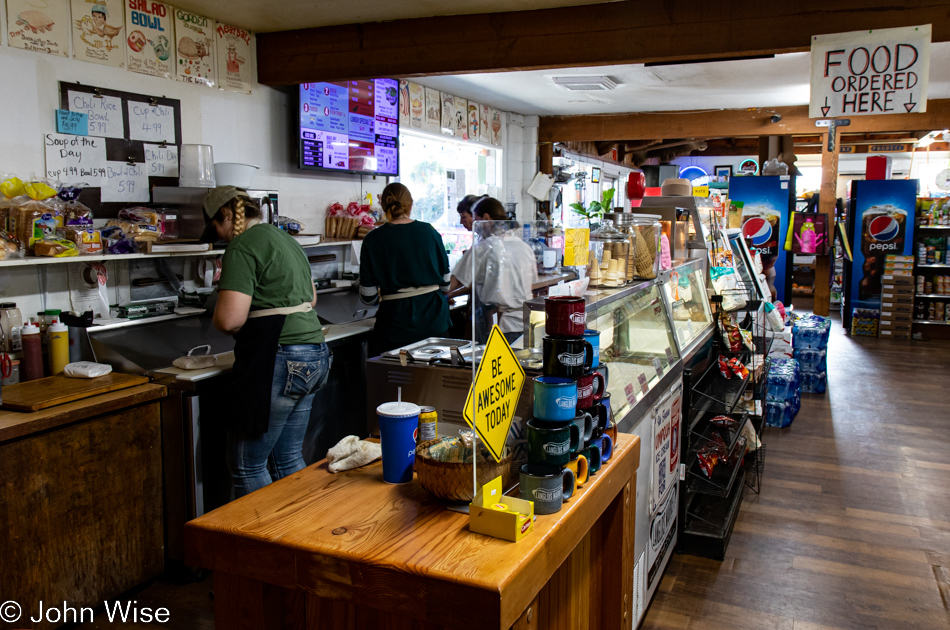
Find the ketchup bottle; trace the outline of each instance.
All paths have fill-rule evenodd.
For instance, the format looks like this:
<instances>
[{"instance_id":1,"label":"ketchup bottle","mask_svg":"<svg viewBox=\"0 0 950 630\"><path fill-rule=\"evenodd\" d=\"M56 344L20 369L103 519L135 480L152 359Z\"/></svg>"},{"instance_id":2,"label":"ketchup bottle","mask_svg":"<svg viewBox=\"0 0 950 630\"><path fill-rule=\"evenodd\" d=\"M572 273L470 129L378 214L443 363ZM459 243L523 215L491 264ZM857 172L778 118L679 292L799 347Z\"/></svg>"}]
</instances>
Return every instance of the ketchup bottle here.
<instances>
[{"instance_id":1,"label":"ketchup bottle","mask_svg":"<svg viewBox=\"0 0 950 630\"><path fill-rule=\"evenodd\" d=\"M21 327L22 354L21 363L21 382L43 378L43 361L41 337L39 327L30 322Z\"/></svg>"}]
</instances>

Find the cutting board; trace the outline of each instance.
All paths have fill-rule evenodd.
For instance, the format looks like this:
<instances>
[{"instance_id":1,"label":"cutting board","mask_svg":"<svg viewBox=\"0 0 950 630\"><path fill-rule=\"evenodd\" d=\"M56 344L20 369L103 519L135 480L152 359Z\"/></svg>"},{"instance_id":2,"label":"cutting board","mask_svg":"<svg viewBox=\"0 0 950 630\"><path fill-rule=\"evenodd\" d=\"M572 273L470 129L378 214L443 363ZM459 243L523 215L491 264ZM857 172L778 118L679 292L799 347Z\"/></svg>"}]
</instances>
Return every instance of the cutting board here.
<instances>
[{"instance_id":1,"label":"cutting board","mask_svg":"<svg viewBox=\"0 0 950 630\"><path fill-rule=\"evenodd\" d=\"M2 387L2 408L16 411L33 412L97 395L149 383L149 377L117 373L112 373L91 379L66 377L59 375Z\"/></svg>"}]
</instances>

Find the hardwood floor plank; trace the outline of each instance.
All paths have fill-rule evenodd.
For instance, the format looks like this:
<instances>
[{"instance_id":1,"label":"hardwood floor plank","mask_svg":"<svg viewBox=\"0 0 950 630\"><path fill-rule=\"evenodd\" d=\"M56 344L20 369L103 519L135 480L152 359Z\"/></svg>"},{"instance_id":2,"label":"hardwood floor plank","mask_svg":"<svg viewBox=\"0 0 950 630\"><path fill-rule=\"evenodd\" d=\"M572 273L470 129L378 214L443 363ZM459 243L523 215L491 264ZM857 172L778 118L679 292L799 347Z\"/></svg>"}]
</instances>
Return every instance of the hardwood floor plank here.
<instances>
[{"instance_id":1,"label":"hardwood floor plank","mask_svg":"<svg viewBox=\"0 0 950 630\"><path fill-rule=\"evenodd\" d=\"M879 582L891 586L897 586L905 588L924 590L930 588L937 588L932 580L904 575L890 571L860 567L848 564L818 559L805 556L796 556L793 560L792 566L796 569L859 580L869 580Z\"/></svg>"}]
</instances>

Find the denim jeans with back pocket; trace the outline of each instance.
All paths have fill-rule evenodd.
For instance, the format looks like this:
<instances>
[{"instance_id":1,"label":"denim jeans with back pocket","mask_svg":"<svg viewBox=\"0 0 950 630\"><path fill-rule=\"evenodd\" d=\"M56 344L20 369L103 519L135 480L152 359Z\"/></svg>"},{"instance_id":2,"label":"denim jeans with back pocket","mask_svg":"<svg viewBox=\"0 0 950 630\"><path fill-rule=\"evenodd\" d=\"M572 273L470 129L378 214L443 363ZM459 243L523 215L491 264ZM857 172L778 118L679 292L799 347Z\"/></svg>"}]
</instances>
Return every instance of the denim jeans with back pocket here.
<instances>
[{"instance_id":1,"label":"denim jeans with back pocket","mask_svg":"<svg viewBox=\"0 0 950 630\"><path fill-rule=\"evenodd\" d=\"M276 358L271 393L271 405L268 431L264 434L252 436L228 432L227 456L236 498L242 496L298 471L306 467L302 455L302 446L311 413L312 404L316 391L327 382L333 355L325 344L280 345Z\"/></svg>"}]
</instances>

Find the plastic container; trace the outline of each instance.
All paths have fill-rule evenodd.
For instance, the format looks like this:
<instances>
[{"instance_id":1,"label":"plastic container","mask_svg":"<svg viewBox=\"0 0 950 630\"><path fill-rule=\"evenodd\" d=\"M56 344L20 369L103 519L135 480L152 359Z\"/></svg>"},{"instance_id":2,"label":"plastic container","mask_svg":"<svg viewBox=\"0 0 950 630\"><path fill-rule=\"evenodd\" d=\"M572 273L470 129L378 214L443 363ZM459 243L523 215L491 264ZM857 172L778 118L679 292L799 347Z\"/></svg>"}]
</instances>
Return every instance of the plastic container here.
<instances>
[{"instance_id":1,"label":"plastic container","mask_svg":"<svg viewBox=\"0 0 950 630\"><path fill-rule=\"evenodd\" d=\"M216 186L213 152L211 145L191 144L182 144L180 152L180 166L179 187L197 187L212 188Z\"/></svg>"},{"instance_id":2,"label":"plastic container","mask_svg":"<svg viewBox=\"0 0 950 630\"><path fill-rule=\"evenodd\" d=\"M216 186L234 186L240 188L247 189L251 187L255 175L260 167L256 165L237 163L215 163L214 167Z\"/></svg>"},{"instance_id":3,"label":"plastic container","mask_svg":"<svg viewBox=\"0 0 950 630\"><path fill-rule=\"evenodd\" d=\"M653 279L657 277L659 270L659 263L660 239L662 228L659 215L632 214L628 231L629 239L632 247L631 256L631 280L640 279Z\"/></svg>"},{"instance_id":4,"label":"plastic container","mask_svg":"<svg viewBox=\"0 0 950 630\"><path fill-rule=\"evenodd\" d=\"M614 227L612 220L606 219L598 229L591 232L590 237L588 269L589 286L597 288L613 288L623 286L628 281L628 269L630 262L630 245L626 235Z\"/></svg>"},{"instance_id":5,"label":"plastic container","mask_svg":"<svg viewBox=\"0 0 950 630\"><path fill-rule=\"evenodd\" d=\"M49 336L49 345L50 371L51 375L61 374L66 366L70 361L70 351L68 333L68 327L57 319L49 326L48 332Z\"/></svg>"},{"instance_id":6,"label":"plastic container","mask_svg":"<svg viewBox=\"0 0 950 630\"><path fill-rule=\"evenodd\" d=\"M412 480L420 407L412 403L404 402L390 402L377 406L382 454L383 481L392 484L408 483Z\"/></svg>"},{"instance_id":7,"label":"plastic container","mask_svg":"<svg viewBox=\"0 0 950 630\"><path fill-rule=\"evenodd\" d=\"M22 352L21 365L21 382L25 382L38 379L44 377L43 366L42 344L41 339L40 328L30 322L21 327Z\"/></svg>"},{"instance_id":8,"label":"plastic container","mask_svg":"<svg viewBox=\"0 0 950 630\"><path fill-rule=\"evenodd\" d=\"M5 302L0 304L0 336L2 336L2 351L7 352L17 352L21 351L20 330L22 323L22 316L15 302Z\"/></svg>"}]
</instances>

